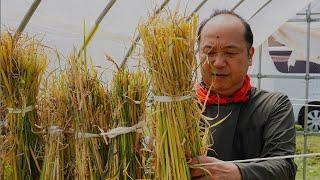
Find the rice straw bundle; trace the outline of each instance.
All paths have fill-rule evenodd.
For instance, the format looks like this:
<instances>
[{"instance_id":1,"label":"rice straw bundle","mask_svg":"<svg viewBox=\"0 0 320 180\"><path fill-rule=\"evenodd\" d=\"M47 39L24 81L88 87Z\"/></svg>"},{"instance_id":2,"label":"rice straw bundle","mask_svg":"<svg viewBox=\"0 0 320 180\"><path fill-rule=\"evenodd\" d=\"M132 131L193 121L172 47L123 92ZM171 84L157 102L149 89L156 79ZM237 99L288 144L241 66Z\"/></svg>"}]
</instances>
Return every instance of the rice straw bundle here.
<instances>
[{"instance_id":1,"label":"rice straw bundle","mask_svg":"<svg viewBox=\"0 0 320 180\"><path fill-rule=\"evenodd\" d=\"M71 176L68 170L68 163L64 164L64 156L63 152L71 147L66 144L66 139L63 133L66 129L71 116L70 113L70 97L67 84L65 81L66 79L65 74L63 74L59 76L53 75L45 84L45 89L44 93L39 101L38 111L43 127L48 130L44 136L45 140L45 145L44 149L45 153L41 175L41 179L52 180L61 180L65 177Z\"/></svg>"},{"instance_id":2,"label":"rice straw bundle","mask_svg":"<svg viewBox=\"0 0 320 180\"><path fill-rule=\"evenodd\" d=\"M111 94L114 113L113 114L113 121L111 125L112 128L123 127L131 127L143 123L145 118L145 112L146 108L145 106L147 94L147 81L144 72L140 71L129 73L128 70L119 70L114 76L111 89ZM128 179L143 179L147 176L144 171L142 146L141 142L142 134L135 132L130 132L110 139L110 144L109 159L107 167L107 178L113 179L119 179L123 180Z\"/></svg>"},{"instance_id":3,"label":"rice straw bundle","mask_svg":"<svg viewBox=\"0 0 320 180\"><path fill-rule=\"evenodd\" d=\"M144 56L151 73L152 91L155 96L168 96L165 98L174 99L184 98L184 100L173 100L170 102L165 102L160 98L159 100L155 98L154 106L152 114L152 121L154 122L155 154L155 179L190 179L190 174L187 162L190 158L204 154L206 150L205 144L206 140L202 138L200 127L200 119L201 113L195 100L190 98L193 88L193 73L196 67L196 61L194 53L195 42L196 42L197 17L193 16L190 23L186 19L177 15L173 15L166 18L162 17L153 18L138 27L144 47Z\"/></svg>"},{"instance_id":4,"label":"rice straw bundle","mask_svg":"<svg viewBox=\"0 0 320 180\"><path fill-rule=\"evenodd\" d=\"M98 77L97 73L93 66L89 65L85 56L83 55L79 56L75 53L69 57L69 67L66 71L67 83L68 84L70 93L71 111L72 116L70 118L72 122L72 128L75 132L75 159L76 177L79 179L101 179L104 175L105 166L107 157L107 149L106 144L101 137L92 138L88 133L93 133L98 134L102 131L108 131L108 121L111 117L111 106L108 94Z\"/></svg>"},{"instance_id":5,"label":"rice straw bundle","mask_svg":"<svg viewBox=\"0 0 320 180\"><path fill-rule=\"evenodd\" d=\"M1 89L3 96L3 102L9 112L7 117L8 125L8 132L7 137L11 142L12 147L6 156L8 164L12 170L10 173L5 175L8 179L34 179L38 177L40 166L37 159L38 153L40 152L39 145L39 136L33 133L37 131L34 124L38 124L37 120L38 120L34 107L39 89L40 81L47 65L47 58L44 52L43 46L33 38L26 36L22 36L19 38L14 38L10 33L6 32L1 34L0 51L0 75Z\"/></svg>"},{"instance_id":6,"label":"rice straw bundle","mask_svg":"<svg viewBox=\"0 0 320 180\"><path fill-rule=\"evenodd\" d=\"M111 105L108 93L99 79L96 71L93 66L88 64L86 57L73 53L68 59L68 67L58 75L50 78L46 85L46 90L39 106L39 113L44 126L47 130L45 137L46 141L45 148L45 155L41 179L103 179L105 176L105 166L107 162L107 146L102 137L97 134L108 130L108 121L111 117Z\"/></svg>"},{"instance_id":7,"label":"rice straw bundle","mask_svg":"<svg viewBox=\"0 0 320 180\"><path fill-rule=\"evenodd\" d=\"M1 101L0 103L0 179L4 179L4 164L5 154L7 150L5 149L8 147L6 137L6 130L7 126L6 124L5 117L6 113L5 112L5 108L2 103ZM1 99L3 97L0 95ZM1 91L0 93L1 94Z\"/></svg>"},{"instance_id":8,"label":"rice straw bundle","mask_svg":"<svg viewBox=\"0 0 320 180\"><path fill-rule=\"evenodd\" d=\"M9 141L7 140L5 135L1 134L0 135L0 178L1 180L4 179L5 171L6 171L10 170L7 168L9 168L8 163L5 162L6 158L5 160L6 151L8 151L8 147L10 147Z\"/></svg>"}]
</instances>

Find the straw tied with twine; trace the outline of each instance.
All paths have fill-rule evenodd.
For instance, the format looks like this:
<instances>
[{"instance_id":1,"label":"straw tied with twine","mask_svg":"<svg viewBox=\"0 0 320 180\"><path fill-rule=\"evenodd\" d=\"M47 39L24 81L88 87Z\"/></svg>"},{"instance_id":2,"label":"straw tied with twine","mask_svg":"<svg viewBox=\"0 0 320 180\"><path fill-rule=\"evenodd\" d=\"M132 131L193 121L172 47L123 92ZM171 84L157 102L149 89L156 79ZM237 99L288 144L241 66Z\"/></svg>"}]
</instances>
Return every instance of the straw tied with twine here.
<instances>
[{"instance_id":1,"label":"straw tied with twine","mask_svg":"<svg viewBox=\"0 0 320 180\"><path fill-rule=\"evenodd\" d=\"M97 134L97 133L84 132L80 132L66 131L58 126L54 125L51 126L46 129L44 133L51 135L70 134L74 134L76 138L94 138L101 137L105 138L106 137L110 139L117 137L117 136L135 132L138 133L142 133L142 128L146 126L146 124L144 121L140 121L140 122L132 126L128 127L117 127L112 129L107 132L105 132L100 128L98 127L101 132L101 133ZM183 101L192 98L191 94L184 96L155 96L151 99L154 101L167 103ZM9 114L24 114L31 111L35 109L35 105L30 105L23 108L7 108ZM133 101L137 104L140 104L140 101ZM108 145L106 138L105 140Z\"/></svg>"},{"instance_id":2,"label":"straw tied with twine","mask_svg":"<svg viewBox=\"0 0 320 180\"><path fill-rule=\"evenodd\" d=\"M47 134L51 135L70 134L74 134L76 138L94 138L101 137L105 138L106 137L110 139L114 138L120 135L131 133L133 132L142 133L142 128L146 126L146 124L144 121L140 121L140 122L130 127L120 127L114 128L107 132L103 132L103 130L99 128L102 132L98 134L96 133L81 132L77 132L65 131L57 126L53 125L47 128ZM195 168L200 167L213 165L230 162L235 163L256 162L261 161L281 159L294 158L311 157L316 156L320 156L320 153L309 153L307 154L301 154L281 156L277 156L264 158L258 158L248 159L229 161L221 161L213 163L207 163L192 165L190 165L191 168ZM192 98L191 94L186 96L178 96L174 97L170 96L154 96L152 100L159 102L164 102L166 103L183 101ZM31 111L35 109L34 105L30 105L23 108L7 108L8 113L15 114L24 114ZM139 101L135 101L135 103L139 104ZM108 141L105 139L106 143Z\"/></svg>"}]
</instances>

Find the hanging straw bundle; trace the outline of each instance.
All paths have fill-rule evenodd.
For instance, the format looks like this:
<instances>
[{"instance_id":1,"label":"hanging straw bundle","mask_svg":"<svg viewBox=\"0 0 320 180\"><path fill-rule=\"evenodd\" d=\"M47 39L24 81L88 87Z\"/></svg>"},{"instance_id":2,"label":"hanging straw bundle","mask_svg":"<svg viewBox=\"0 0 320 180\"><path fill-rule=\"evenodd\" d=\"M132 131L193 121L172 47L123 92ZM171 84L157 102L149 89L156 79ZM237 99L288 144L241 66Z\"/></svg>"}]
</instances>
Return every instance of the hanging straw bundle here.
<instances>
[{"instance_id":1,"label":"hanging straw bundle","mask_svg":"<svg viewBox=\"0 0 320 180\"><path fill-rule=\"evenodd\" d=\"M70 97L66 80L65 74L61 74L60 76L53 75L50 79L45 82L43 95L39 101L38 109L39 117L41 120L42 126L47 130L44 135L45 143L44 151L45 153L41 175L41 179L52 180L62 180L66 177L74 176L68 170L68 162L64 163L65 159L68 160L67 156L64 160L64 152L71 147L66 144L66 139L63 133L66 129L71 116L70 111Z\"/></svg>"},{"instance_id":2,"label":"hanging straw bundle","mask_svg":"<svg viewBox=\"0 0 320 180\"><path fill-rule=\"evenodd\" d=\"M128 70L119 70L114 76L112 84L111 94L114 113L113 114L113 122L109 125L113 128L126 127L135 127L140 130L145 122L145 114L146 108L145 106L147 94L147 81L144 72L140 71L129 73ZM110 150L108 155L109 159L107 167L107 177L111 179L143 179L147 177L144 170L144 159L141 143L142 137L141 133L134 131L128 133L122 134L110 139L109 148Z\"/></svg>"},{"instance_id":3,"label":"hanging straw bundle","mask_svg":"<svg viewBox=\"0 0 320 180\"><path fill-rule=\"evenodd\" d=\"M9 147L8 142L6 139L7 124L5 118L6 114L5 109L2 102L0 102L0 179L4 179L4 162L6 151L7 151L6 148ZM0 99L2 98L1 91L0 93Z\"/></svg>"},{"instance_id":4,"label":"hanging straw bundle","mask_svg":"<svg viewBox=\"0 0 320 180\"><path fill-rule=\"evenodd\" d=\"M191 20L191 22L187 22L186 19L177 15L172 15L166 18L162 17L154 18L139 26L139 30L144 47L144 56L151 73L152 84L154 97L154 106L152 114L152 118L154 123L155 153L155 173L156 179L191 179L187 162L190 158L204 154L206 150L205 144L206 140L202 138L200 127L200 118L201 114L196 102L191 95L193 88L193 76L196 66L196 61L194 53L194 49L196 40L197 18L195 15Z\"/></svg>"},{"instance_id":5,"label":"hanging straw bundle","mask_svg":"<svg viewBox=\"0 0 320 180\"><path fill-rule=\"evenodd\" d=\"M1 35L0 50L0 75L1 89L3 96L3 102L8 111L7 119L8 127L8 133L5 137L11 142L11 146L10 150L6 156L7 167L11 170L4 176L9 179L33 179L37 178L40 170L40 164L37 159L40 151L39 142L39 136L33 132L39 131L35 127L38 120L36 112L34 108L39 88L40 81L47 65L47 58L44 52L43 46L33 38L26 36L22 36L18 38L14 38L10 33L6 32Z\"/></svg>"},{"instance_id":6,"label":"hanging straw bundle","mask_svg":"<svg viewBox=\"0 0 320 180\"><path fill-rule=\"evenodd\" d=\"M44 126L47 131L45 136L46 140L45 151L45 158L43 166L42 179L103 179L105 176L105 166L107 162L107 146L103 139L99 134L108 130L108 121L111 117L111 105L108 93L99 79L94 67L88 64L87 60L83 55L79 56L75 53L68 58L68 65L65 71L61 72L58 77L53 76L46 86L46 91L42 103L39 107L41 120L44 122Z\"/></svg>"},{"instance_id":7,"label":"hanging straw bundle","mask_svg":"<svg viewBox=\"0 0 320 180\"><path fill-rule=\"evenodd\" d=\"M101 137L96 136L92 137L90 133L98 134L108 130L108 121L111 117L111 106L108 94L98 77L97 73L92 65L89 65L87 59L84 55L78 56L75 54L69 57L69 67L66 72L67 82L68 86L69 86L72 116L70 117L72 122L72 130L75 131L75 161L76 175L78 179L101 179L104 175L107 153L107 149L106 144Z\"/></svg>"}]
</instances>

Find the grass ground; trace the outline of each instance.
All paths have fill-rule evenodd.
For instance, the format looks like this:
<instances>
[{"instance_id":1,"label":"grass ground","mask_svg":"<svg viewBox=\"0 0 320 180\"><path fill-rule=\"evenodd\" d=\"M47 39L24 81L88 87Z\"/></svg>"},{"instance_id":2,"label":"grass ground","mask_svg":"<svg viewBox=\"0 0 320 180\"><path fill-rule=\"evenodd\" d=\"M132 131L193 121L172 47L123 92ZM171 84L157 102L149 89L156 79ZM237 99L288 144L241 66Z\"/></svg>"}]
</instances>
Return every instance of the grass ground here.
<instances>
[{"instance_id":1,"label":"grass ground","mask_svg":"<svg viewBox=\"0 0 320 180\"><path fill-rule=\"evenodd\" d=\"M313 157L307 158L306 178L306 179L311 180L316 180L320 179L320 156L315 156L317 157ZM320 136L308 136L307 139L307 153L320 153ZM296 150L296 154L304 153L303 152L303 147L304 143L303 138L304 140L303 135L298 135L296 141L297 146ZM302 179L303 165L303 158L296 158L295 161L298 166L298 171L296 177L297 180L298 180Z\"/></svg>"}]
</instances>

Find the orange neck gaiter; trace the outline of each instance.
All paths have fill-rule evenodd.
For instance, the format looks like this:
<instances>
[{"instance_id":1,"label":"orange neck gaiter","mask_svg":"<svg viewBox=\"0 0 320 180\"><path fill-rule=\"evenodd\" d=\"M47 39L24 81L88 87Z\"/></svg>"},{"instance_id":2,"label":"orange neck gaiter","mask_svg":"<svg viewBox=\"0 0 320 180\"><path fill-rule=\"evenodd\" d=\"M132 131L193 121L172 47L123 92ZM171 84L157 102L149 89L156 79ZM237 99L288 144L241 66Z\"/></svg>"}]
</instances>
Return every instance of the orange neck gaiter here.
<instances>
[{"instance_id":1,"label":"orange neck gaiter","mask_svg":"<svg viewBox=\"0 0 320 180\"><path fill-rule=\"evenodd\" d=\"M218 104L222 105L230 103L236 103L245 102L249 100L251 93L251 88L250 79L248 75L246 75L244 79L244 83L243 86L230 97L221 96L213 95L209 95L207 100L206 105ZM205 86L203 82L196 85L196 93L199 100L202 104L204 104L206 100L206 95L207 97L208 90Z\"/></svg>"}]
</instances>

